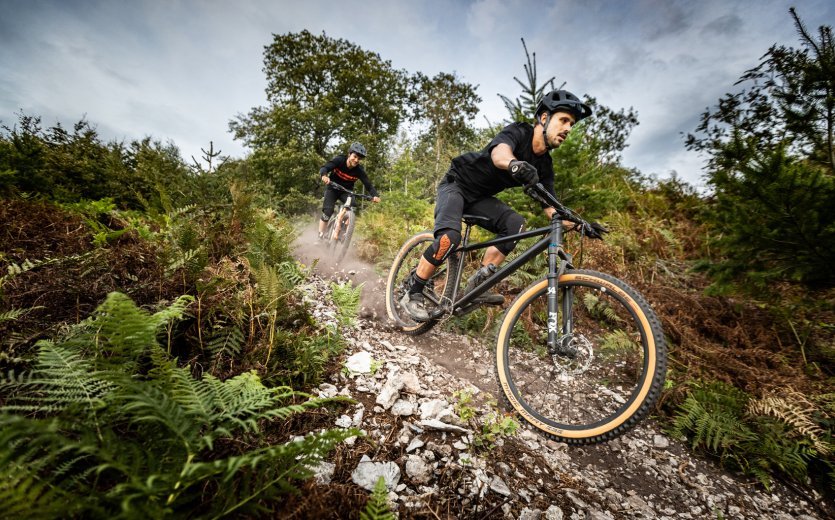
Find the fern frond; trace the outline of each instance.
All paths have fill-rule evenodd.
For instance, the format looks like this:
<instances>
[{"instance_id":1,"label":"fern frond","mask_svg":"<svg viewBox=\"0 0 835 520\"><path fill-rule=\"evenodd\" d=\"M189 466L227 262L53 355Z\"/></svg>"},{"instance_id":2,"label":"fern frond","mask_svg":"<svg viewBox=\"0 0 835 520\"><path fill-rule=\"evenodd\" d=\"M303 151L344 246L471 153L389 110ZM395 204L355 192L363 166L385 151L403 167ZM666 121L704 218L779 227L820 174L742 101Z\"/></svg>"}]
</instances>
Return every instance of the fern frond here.
<instances>
[{"instance_id":1,"label":"fern frond","mask_svg":"<svg viewBox=\"0 0 835 520\"><path fill-rule=\"evenodd\" d=\"M286 280L284 284L293 287L301 285L306 281L307 275L302 269L300 265L297 261L294 260L290 261L285 261L278 264L277 268L282 279Z\"/></svg>"},{"instance_id":2,"label":"fern frond","mask_svg":"<svg viewBox=\"0 0 835 520\"><path fill-rule=\"evenodd\" d=\"M128 416L131 423L135 425L146 423L163 427L165 432L157 438L167 438L178 441L189 452L196 451L197 431L200 425L193 421L182 404L176 400L172 399L170 395L161 389L151 385L136 384L125 394L119 404L122 411Z\"/></svg>"},{"instance_id":3,"label":"fern frond","mask_svg":"<svg viewBox=\"0 0 835 520\"><path fill-rule=\"evenodd\" d=\"M245 339L244 333L238 325L233 324L226 326L220 326L214 329L206 342L206 347L214 358L218 358L226 356L233 358L237 358L240 353L246 338Z\"/></svg>"},{"instance_id":4,"label":"fern frond","mask_svg":"<svg viewBox=\"0 0 835 520\"><path fill-rule=\"evenodd\" d=\"M747 399L741 392L723 384L714 384L695 389L680 406L675 416L673 430L677 435L692 434L691 443L694 448L703 447L720 454L733 447L747 441L754 441L757 437L741 419L742 408Z\"/></svg>"},{"instance_id":5,"label":"fern frond","mask_svg":"<svg viewBox=\"0 0 835 520\"><path fill-rule=\"evenodd\" d=\"M395 516L391 512L388 502L388 495L385 480L381 475L377 481L364 510L360 512L360 520L394 520Z\"/></svg>"},{"instance_id":6,"label":"fern frond","mask_svg":"<svg viewBox=\"0 0 835 520\"><path fill-rule=\"evenodd\" d=\"M267 312L272 312L276 310L294 287L285 285L277 269L263 263L252 271L257 284L257 293L262 309Z\"/></svg>"},{"instance_id":7,"label":"fern frond","mask_svg":"<svg viewBox=\"0 0 835 520\"><path fill-rule=\"evenodd\" d=\"M13 309L4 312L0 312L0 323L7 321L14 321L26 314L34 310L44 308L43 306L36 306L34 307L23 308L17 309Z\"/></svg>"},{"instance_id":8,"label":"fern frond","mask_svg":"<svg viewBox=\"0 0 835 520\"><path fill-rule=\"evenodd\" d=\"M50 505L59 504L63 513L75 517L101 517L118 510L126 517L221 516L233 513L252 514L267 500L275 500L301 478L339 442L360 432L353 430L324 431L295 442L252 450L235 443L233 449L244 451L227 458L212 449L216 439L233 437L241 432L257 432L264 420L279 420L321 406L332 400L296 400L309 398L287 387L267 388L253 372L222 381L209 375L194 380L188 367L180 368L156 342L155 335L161 325L184 314L188 299L183 299L154 315L139 308L123 295L111 294L88 321L72 330L71 337L59 344L46 341L37 343L38 356L31 372L0 379L6 406L0 409L0 501L11 504L0 516L29 503L28 513L48 517L61 516L49 512ZM136 371L141 359L143 371Z\"/></svg>"},{"instance_id":9,"label":"fern frond","mask_svg":"<svg viewBox=\"0 0 835 520\"><path fill-rule=\"evenodd\" d=\"M193 297L187 295L181 296L168 307L153 314L140 308L127 296L121 293L110 293L94 314L92 325L97 332L98 339L95 343L102 355L98 361L106 361L111 364L130 363L149 349L158 344L156 336L160 327L172 320L181 318L185 313L186 307L193 301Z\"/></svg>"},{"instance_id":10,"label":"fern frond","mask_svg":"<svg viewBox=\"0 0 835 520\"><path fill-rule=\"evenodd\" d=\"M815 413L820 410L803 395L790 389L783 397L772 395L753 401L748 405L747 412L752 415L771 416L787 424L796 432L812 441L815 450L822 455L826 455L832 452L832 446L823 439L828 435L813 419Z\"/></svg>"},{"instance_id":11,"label":"fern frond","mask_svg":"<svg viewBox=\"0 0 835 520\"><path fill-rule=\"evenodd\" d=\"M343 283L331 283L332 297L334 304L337 308L337 314L339 322L344 325L352 325L358 314L360 306L360 297L363 285L362 283L355 287L348 281Z\"/></svg>"},{"instance_id":12,"label":"fern frond","mask_svg":"<svg viewBox=\"0 0 835 520\"><path fill-rule=\"evenodd\" d=\"M104 399L114 388L112 384L100 376L93 368L93 364L78 353L48 341L39 341L36 346L40 349L32 372L16 377L11 373L0 382L0 388L10 388L10 393L5 405L0 410L7 411L54 414L70 407L83 409L92 415L104 405Z\"/></svg>"},{"instance_id":13,"label":"fern frond","mask_svg":"<svg viewBox=\"0 0 835 520\"><path fill-rule=\"evenodd\" d=\"M630 337L628 333L620 329L618 329L613 332L606 335L603 339L601 345L601 350L610 352L614 354L620 353L639 352L641 347Z\"/></svg>"},{"instance_id":14,"label":"fern frond","mask_svg":"<svg viewBox=\"0 0 835 520\"><path fill-rule=\"evenodd\" d=\"M278 486L287 487L290 482L309 478L312 474L311 468L320 462L335 446L351 436L361 435L360 430L352 429L330 430L305 436L303 439L248 452L244 454L210 462L199 462L187 464L182 473L184 479L191 481L200 481L210 477L217 478L224 482L248 480L248 486L244 488L235 488L233 493L224 496L225 502L219 509L219 517L224 517L239 510L271 488Z\"/></svg>"}]
</instances>

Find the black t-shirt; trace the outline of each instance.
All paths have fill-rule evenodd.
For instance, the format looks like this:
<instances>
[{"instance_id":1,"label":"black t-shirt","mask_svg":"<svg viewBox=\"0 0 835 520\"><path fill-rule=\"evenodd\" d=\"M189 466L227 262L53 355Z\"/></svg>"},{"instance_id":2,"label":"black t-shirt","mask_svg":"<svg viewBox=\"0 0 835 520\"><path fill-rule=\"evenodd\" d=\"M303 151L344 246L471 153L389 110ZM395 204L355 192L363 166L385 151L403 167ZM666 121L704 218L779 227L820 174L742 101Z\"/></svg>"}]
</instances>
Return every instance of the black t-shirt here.
<instances>
[{"instance_id":1,"label":"black t-shirt","mask_svg":"<svg viewBox=\"0 0 835 520\"><path fill-rule=\"evenodd\" d=\"M533 153L532 146L534 127L527 123L512 123L507 126L480 152L470 152L453 158L451 172L455 178L454 182L461 187L467 202L471 202L492 196L508 188L523 186L513 178L509 171L499 169L494 165L490 155L493 148L499 144L504 143L510 146L516 159L528 162L536 167L541 183L552 195L554 191L554 176L552 160L548 152L538 156Z\"/></svg>"},{"instance_id":2,"label":"black t-shirt","mask_svg":"<svg viewBox=\"0 0 835 520\"><path fill-rule=\"evenodd\" d=\"M320 168L320 176L327 175L331 181L342 186L347 189L353 191L354 184L357 180L361 181L372 197L377 197L378 193L369 179L362 166L358 164L353 169L349 169L347 165L347 156L343 155L338 155Z\"/></svg>"}]
</instances>

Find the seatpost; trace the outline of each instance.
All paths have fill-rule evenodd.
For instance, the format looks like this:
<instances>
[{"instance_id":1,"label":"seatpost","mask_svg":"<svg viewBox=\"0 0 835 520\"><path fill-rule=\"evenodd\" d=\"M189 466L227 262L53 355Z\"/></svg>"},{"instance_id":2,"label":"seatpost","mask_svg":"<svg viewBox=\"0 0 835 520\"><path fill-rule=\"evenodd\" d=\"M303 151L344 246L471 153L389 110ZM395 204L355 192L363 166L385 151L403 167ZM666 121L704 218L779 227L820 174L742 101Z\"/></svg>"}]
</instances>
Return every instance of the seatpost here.
<instances>
[{"instance_id":1,"label":"seatpost","mask_svg":"<svg viewBox=\"0 0 835 520\"><path fill-rule=\"evenodd\" d=\"M557 345L558 335L558 292L557 290L559 278L558 260L558 249L563 239L563 230L562 221L558 212L555 212L551 219L551 240L548 246L548 272L547 277L548 337L548 350L553 353Z\"/></svg>"}]
</instances>

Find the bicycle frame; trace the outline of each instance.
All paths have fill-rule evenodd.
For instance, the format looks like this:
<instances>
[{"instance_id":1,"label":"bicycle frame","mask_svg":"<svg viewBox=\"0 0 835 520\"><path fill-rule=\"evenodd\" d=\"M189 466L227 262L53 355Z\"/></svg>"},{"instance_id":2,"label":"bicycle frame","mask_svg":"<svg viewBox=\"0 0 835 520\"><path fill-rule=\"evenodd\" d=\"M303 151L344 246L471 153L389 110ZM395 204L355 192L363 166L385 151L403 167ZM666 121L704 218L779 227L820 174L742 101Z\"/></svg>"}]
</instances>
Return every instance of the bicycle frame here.
<instances>
[{"instance_id":1,"label":"bicycle frame","mask_svg":"<svg viewBox=\"0 0 835 520\"><path fill-rule=\"evenodd\" d=\"M342 205L334 218L334 225L332 234L328 239L334 241L338 240L342 227L342 222L347 212L353 211L353 202L355 198L370 200L374 197L363 194L354 192L345 188L338 184L332 183L331 189L348 193L348 196L346 200Z\"/></svg>"},{"instance_id":2,"label":"bicycle frame","mask_svg":"<svg viewBox=\"0 0 835 520\"><path fill-rule=\"evenodd\" d=\"M560 332L557 327L558 303L557 291L559 278L565 270L572 267L572 256L562 248L564 231L561 216L555 213L549 226L527 231L517 234L473 244L468 243L472 226L476 224L464 217L465 229L461 244L451 254L459 254L482 249L497 245L537 236L544 237L495 272L470 292L458 299L458 291L463 271L464 261L460 262L453 278L454 290L451 302L441 302L437 309L430 314L430 319L436 319L447 313L459 315L471 309L473 300L506 278L538 254L548 249L548 303L549 323L548 342L549 346L555 346ZM563 299L564 308L563 313L562 334L564 338L571 333L571 297Z\"/></svg>"}]
</instances>

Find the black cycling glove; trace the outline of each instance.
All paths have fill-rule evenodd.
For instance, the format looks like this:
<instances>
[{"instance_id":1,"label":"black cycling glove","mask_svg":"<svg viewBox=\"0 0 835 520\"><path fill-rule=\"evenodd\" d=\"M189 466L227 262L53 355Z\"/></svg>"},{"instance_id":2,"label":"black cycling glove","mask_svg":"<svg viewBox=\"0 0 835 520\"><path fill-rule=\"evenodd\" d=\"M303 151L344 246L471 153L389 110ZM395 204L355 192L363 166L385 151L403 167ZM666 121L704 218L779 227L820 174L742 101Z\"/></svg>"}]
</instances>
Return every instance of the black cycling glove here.
<instances>
[{"instance_id":1,"label":"black cycling glove","mask_svg":"<svg viewBox=\"0 0 835 520\"><path fill-rule=\"evenodd\" d=\"M606 227L596 222L591 222L583 227L583 234L588 237L594 239L602 239L604 234L608 233L609 231Z\"/></svg>"},{"instance_id":2,"label":"black cycling glove","mask_svg":"<svg viewBox=\"0 0 835 520\"><path fill-rule=\"evenodd\" d=\"M512 160L509 164L509 170L513 178L517 181L526 186L530 186L539 182L539 177L536 168L532 165L524 161Z\"/></svg>"}]
</instances>

